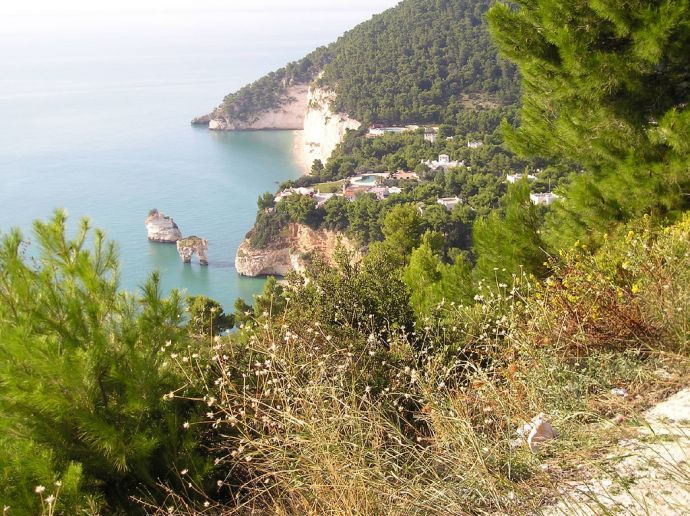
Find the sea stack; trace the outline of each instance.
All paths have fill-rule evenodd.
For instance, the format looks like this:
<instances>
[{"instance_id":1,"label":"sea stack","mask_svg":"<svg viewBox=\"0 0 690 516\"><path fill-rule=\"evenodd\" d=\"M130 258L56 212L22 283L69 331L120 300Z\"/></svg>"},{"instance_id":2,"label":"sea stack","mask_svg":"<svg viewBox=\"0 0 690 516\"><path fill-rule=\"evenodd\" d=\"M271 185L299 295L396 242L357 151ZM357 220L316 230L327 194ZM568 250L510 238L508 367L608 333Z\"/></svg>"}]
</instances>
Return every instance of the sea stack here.
<instances>
[{"instance_id":1,"label":"sea stack","mask_svg":"<svg viewBox=\"0 0 690 516\"><path fill-rule=\"evenodd\" d=\"M208 266L208 241L196 236L191 236L177 241L177 250L184 263L191 263L192 256L196 253L199 258L200 265L204 266Z\"/></svg>"},{"instance_id":2,"label":"sea stack","mask_svg":"<svg viewBox=\"0 0 690 516\"><path fill-rule=\"evenodd\" d=\"M172 218L164 215L156 209L150 211L145 223L149 240L151 241L165 243L174 243L178 241L182 238L182 234L179 228Z\"/></svg>"}]
</instances>

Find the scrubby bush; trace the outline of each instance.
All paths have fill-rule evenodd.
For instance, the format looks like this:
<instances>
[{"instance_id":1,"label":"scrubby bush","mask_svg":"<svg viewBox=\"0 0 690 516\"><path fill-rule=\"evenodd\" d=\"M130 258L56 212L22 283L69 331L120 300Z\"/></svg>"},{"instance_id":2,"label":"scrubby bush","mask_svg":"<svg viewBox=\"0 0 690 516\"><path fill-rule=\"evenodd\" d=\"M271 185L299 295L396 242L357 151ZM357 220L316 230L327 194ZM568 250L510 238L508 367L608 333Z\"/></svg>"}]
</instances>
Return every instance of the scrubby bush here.
<instances>
[{"instance_id":1,"label":"scrubby bush","mask_svg":"<svg viewBox=\"0 0 690 516\"><path fill-rule=\"evenodd\" d=\"M234 315L225 313L222 306L216 301L205 296L188 296L187 300L189 316L189 321L187 327L192 335L203 336L212 336L219 335L232 328L235 323Z\"/></svg>"},{"instance_id":2,"label":"scrubby bush","mask_svg":"<svg viewBox=\"0 0 690 516\"><path fill-rule=\"evenodd\" d=\"M305 280L295 276L280 294L284 302L274 315L265 309L250 316L238 334L216 342L213 354L179 364L196 390L204 390L205 419L195 422L216 462L217 487L203 501L213 510L294 513L338 512L447 514L471 511L521 513L538 510L553 480L548 470L578 466L584 453L594 453L620 438L620 429L606 420L618 414L633 418L638 410L671 385L678 385L688 370L688 358L658 353L662 345L671 352L687 341L687 312L669 309L687 305L690 218L666 230L651 229L611 236L608 244L594 256L579 247L551 260L552 278L544 283L526 275L514 277L510 285L479 283L474 299L465 303L439 302L425 317L411 318L404 287L379 247L359 266L342 253L334 269L316 263ZM532 454L516 435L516 430L540 411L548 414L560 436L541 453ZM634 398L624 403L609 391L624 384ZM198 509L171 492L171 503L191 513ZM677 282L674 288L646 289L660 278Z\"/></svg>"}]
</instances>

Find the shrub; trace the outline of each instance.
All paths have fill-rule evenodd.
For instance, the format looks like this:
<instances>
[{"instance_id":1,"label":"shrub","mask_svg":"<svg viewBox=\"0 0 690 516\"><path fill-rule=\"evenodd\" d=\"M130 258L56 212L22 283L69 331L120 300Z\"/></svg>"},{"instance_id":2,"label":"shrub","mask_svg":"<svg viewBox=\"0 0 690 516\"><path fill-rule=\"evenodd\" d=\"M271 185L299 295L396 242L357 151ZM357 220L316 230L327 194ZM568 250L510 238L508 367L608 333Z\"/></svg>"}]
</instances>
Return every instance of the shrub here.
<instances>
[{"instance_id":1,"label":"shrub","mask_svg":"<svg viewBox=\"0 0 690 516\"><path fill-rule=\"evenodd\" d=\"M190 320L187 326L192 335L205 336L212 336L219 335L230 329L234 326L234 315L225 313L222 306L214 300L205 296L188 296L187 301Z\"/></svg>"}]
</instances>

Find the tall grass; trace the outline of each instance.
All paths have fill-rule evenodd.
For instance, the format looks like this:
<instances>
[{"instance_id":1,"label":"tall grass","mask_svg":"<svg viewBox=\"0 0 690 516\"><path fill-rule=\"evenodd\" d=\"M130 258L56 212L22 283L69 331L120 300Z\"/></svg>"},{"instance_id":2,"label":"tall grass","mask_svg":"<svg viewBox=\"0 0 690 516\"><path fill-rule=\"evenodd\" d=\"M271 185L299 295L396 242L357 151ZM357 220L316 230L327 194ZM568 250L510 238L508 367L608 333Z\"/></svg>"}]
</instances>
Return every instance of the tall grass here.
<instances>
[{"instance_id":1,"label":"tall grass","mask_svg":"<svg viewBox=\"0 0 690 516\"><path fill-rule=\"evenodd\" d=\"M435 318L418 323L413 331L357 327L317 320L305 321L298 306L290 305L279 315L265 314L248 323L236 336L215 340L207 353L190 350L189 355L171 360L185 372L189 383L173 395L183 397L189 387L205 389L206 419L189 422L190 431L199 432L217 466L212 490L193 485L200 502L188 506L188 498L171 491L168 503L154 512L315 514L525 514L557 498L561 483L579 474L581 463L593 464L639 420L640 411L685 384L688 370L687 352L690 297L690 221L689 216L675 226L657 232L645 221L615 237L595 256L579 248L552 261L553 276L542 285L530 278L516 277L514 285L483 286L474 306L439 305ZM559 434L533 454L516 434L516 430L543 411ZM612 388L626 388L627 395L621 398Z\"/></svg>"}]
</instances>

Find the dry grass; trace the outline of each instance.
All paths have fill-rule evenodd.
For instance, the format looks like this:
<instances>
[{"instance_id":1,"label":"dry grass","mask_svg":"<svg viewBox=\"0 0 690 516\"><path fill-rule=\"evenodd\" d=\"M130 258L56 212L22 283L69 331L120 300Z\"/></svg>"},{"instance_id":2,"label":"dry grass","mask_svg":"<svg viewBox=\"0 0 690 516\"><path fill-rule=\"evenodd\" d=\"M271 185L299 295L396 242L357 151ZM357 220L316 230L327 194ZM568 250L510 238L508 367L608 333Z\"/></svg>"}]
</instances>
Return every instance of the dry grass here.
<instances>
[{"instance_id":1,"label":"dry grass","mask_svg":"<svg viewBox=\"0 0 690 516\"><path fill-rule=\"evenodd\" d=\"M219 514L269 513L284 514L526 514L555 499L560 486L582 474L581 463L595 464L640 421L640 411L685 385L690 369L687 352L690 311L690 218L659 234L645 228L615 241L594 258L580 252L563 256L555 266L553 279L542 286L523 278L512 288L485 288L475 307L439 306L439 320L412 335L354 328L299 319L289 307L280 317L261 316L232 339L217 340L208 354L178 363L187 373L190 387L205 389L206 418L191 423L192 430L202 433L209 455L217 459L213 489L194 486L199 502L191 506L172 491L167 505L150 511ZM516 430L540 411L546 413L559 435L535 454L516 439ZM626 397L616 394L613 388L626 389Z\"/></svg>"}]
</instances>

